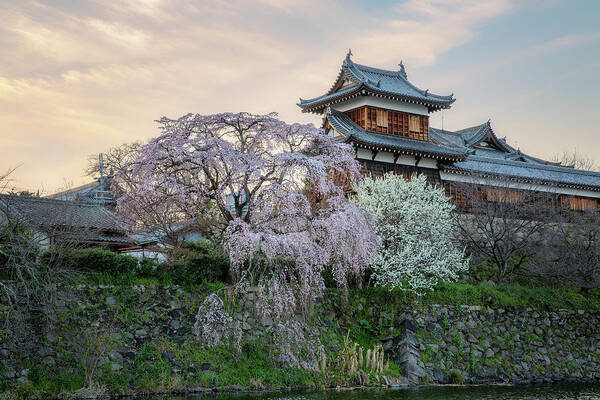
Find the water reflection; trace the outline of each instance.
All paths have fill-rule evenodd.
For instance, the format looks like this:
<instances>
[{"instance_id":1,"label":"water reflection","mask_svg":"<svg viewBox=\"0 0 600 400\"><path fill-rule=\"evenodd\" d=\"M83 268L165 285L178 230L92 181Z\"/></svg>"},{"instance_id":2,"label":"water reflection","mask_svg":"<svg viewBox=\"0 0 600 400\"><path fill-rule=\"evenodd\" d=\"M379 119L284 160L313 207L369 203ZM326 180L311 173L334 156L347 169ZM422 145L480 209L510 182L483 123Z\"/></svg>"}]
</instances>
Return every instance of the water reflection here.
<instances>
[{"instance_id":1,"label":"water reflection","mask_svg":"<svg viewBox=\"0 0 600 400\"><path fill-rule=\"evenodd\" d=\"M224 400L228 399L237 400L382 400L505 400L600 400L600 384L591 384L579 385L555 385L521 386L464 387L444 387L417 389L380 390L356 391L331 391L316 393L288 393L256 394L225 394L181 397L174 396L156 397L150 400Z\"/></svg>"}]
</instances>

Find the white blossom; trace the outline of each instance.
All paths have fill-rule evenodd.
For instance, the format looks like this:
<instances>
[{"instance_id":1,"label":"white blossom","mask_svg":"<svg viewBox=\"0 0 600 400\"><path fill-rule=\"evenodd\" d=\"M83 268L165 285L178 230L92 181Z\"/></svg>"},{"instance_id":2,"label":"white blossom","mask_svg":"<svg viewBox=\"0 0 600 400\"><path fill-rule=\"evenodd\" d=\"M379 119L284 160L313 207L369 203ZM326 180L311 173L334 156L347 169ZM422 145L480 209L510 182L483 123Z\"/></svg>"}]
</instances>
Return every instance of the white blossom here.
<instances>
[{"instance_id":1,"label":"white blossom","mask_svg":"<svg viewBox=\"0 0 600 400\"><path fill-rule=\"evenodd\" d=\"M374 179L366 178L357 186L355 200L360 207L371 214L375 230L382 240L382 245L378 254L371 264L376 285L395 287L411 290L431 289L439 281L454 281L459 277L459 273L468 269L468 263L463 252L455 247L451 239L455 227L452 212L454 208L442 188L429 185L424 175L414 176L408 182L398 175L388 174L383 177Z\"/></svg>"}]
</instances>

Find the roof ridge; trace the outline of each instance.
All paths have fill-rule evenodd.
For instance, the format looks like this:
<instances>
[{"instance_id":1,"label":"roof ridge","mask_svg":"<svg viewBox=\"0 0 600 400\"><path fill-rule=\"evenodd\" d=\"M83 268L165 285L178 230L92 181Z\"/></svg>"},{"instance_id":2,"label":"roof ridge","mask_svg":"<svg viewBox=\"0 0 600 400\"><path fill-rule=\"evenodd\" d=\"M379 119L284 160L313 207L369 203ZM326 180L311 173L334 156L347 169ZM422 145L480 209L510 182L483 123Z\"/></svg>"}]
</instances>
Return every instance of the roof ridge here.
<instances>
[{"instance_id":1,"label":"roof ridge","mask_svg":"<svg viewBox=\"0 0 600 400\"><path fill-rule=\"evenodd\" d=\"M368 66L352 62L352 64L358 68L360 71L360 69L364 69L370 72L377 73L384 75L389 75L395 77L401 76L402 75L398 72L400 71L385 70L380 68Z\"/></svg>"},{"instance_id":2,"label":"roof ridge","mask_svg":"<svg viewBox=\"0 0 600 400\"><path fill-rule=\"evenodd\" d=\"M432 130L446 134L451 134L457 136L461 136L460 133L455 132L457 131L452 131L444 129L432 127L431 126L427 128L431 130Z\"/></svg>"},{"instance_id":3,"label":"roof ridge","mask_svg":"<svg viewBox=\"0 0 600 400\"><path fill-rule=\"evenodd\" d=\"M432 93L429 93L429 89L424 90L418 87L408 80L409 79L399 71L386 70L374 67L372 67L352 62L352 64L358 68L359 70L363 69L372 73L389 76L395 78L400 79L410 87L415 90L423 96L428 97L448 100L453 98L453 94L444 96ZM366 76L365 79L366 82Z\"/></svg>"},{"instance_id":4,"label":"roof ridge","mask_svg":"<svg viewBox=\"0 0 600 400\"><path fill-rule=\"evenodd\" d=\"M478 129L480 129L485 126L489 126L489 121L482 124L474 125L470 127L468 127L455 131L453 131L455 134L462 135L463 132L477 128Z\"/></svg>"},{"instance_id":5,"label":"roof ridge","mask_svg":"<svg viewBox=\"0 0 600 400\"><path fill-rule=\"evenodd\" d=\"M81 185L60 191L43 197L46 198L52 199L56 197L68 194L84 189L93 188L94 186L98 186L101 184L98 179L95 180L86 184Z\"/></svg>"},{"instance_id":6,"label":"roof ridge","mask_svg":"<svg viewBox=\"0 0 600 400\"><path fill-rule=\"evenodd\" d=\"M100 204L92 203L77 201L56 199L52 198L32 196L13 194L4 194L0 193L0 198L12 198L20 200L25 200L46 203L60 204L81 206L90 207L101 207L102 209L106 209Z\"/></svg>"}]
</instances>

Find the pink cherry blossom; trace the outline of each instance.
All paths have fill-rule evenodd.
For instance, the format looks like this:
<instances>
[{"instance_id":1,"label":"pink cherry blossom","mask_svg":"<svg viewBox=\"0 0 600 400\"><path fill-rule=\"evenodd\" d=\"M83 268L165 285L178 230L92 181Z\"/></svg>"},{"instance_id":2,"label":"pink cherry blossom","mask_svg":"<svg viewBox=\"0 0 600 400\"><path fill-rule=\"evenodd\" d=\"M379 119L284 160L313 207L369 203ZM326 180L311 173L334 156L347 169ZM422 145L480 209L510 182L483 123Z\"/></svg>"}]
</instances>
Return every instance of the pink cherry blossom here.
<instances>
[{"instance_id":1,"label":"pink cherry blossom","mask_svg":"<svg viewBox=\"0 0 600 400\"><path fill-rule=\"evenodd\" d=\"M137 160L126 168L136 184L118 200L118 212L135 225L148 226L157 224L157 219L168 222L197 217L211 207L218 210L225 224L223 245L230 258L232 277L238 286L259 286L260 300L257 304L261 312L281 321L322 294L324 287L323 272L326 267L331 268L337 285L345 287L349 276L360 276L364 268L376 254L379 241L364 213L353 203L346 201L343 188L330 177L340 174L355 182L360 179L360 168L351 146L334 140L312 125L287 124L276 118L275 114L261 115L225 113L205 116L188 114L176 120L162 118L159 122L162 134L143 147ZM322 200L316 205L311 203L309 193ZM278 324L289 328L289 324Z\"/></svg>"}]
</instances>

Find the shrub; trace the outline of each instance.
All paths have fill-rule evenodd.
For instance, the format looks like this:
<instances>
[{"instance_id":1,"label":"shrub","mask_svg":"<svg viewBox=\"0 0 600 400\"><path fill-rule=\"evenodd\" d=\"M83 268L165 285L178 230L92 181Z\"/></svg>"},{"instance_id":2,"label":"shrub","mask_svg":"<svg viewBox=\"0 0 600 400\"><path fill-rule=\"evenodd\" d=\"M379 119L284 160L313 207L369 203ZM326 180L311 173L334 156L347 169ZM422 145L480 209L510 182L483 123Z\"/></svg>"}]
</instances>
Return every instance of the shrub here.
<instances>
[{"instance_id":1,"label":"shrub","mask_svg":"<svg viewBox=\"0 0 600 400\"><path fill-rule=\"evenodd\" d=\"M449 383L454 384L463 384L465 379L463 373L460 371L456 369L452 369L450 373L449 379Z\"/></svg>"},{"instance_id":2,"label":"shrub","mask_svg":"<svg viewBox=\"0 0 600 400\"><path fill-rule=\"evenodd\" d=\"M138 266L138 260L134 257L127 255L119 254L108 250L98 249L81 249L69 250L63 249L61 250L52 250L62 252L60 258L65 266L79 271L83 271L107 273L112 275L116 275L125 273L134 272ZM48 250L42 257L47 260L52 259L52 254Z\"/></svg>"},{"instance_id":3,"label":"shrub","mask_svg":"<svg viewBox=\"0 0 600 400\"><path fill-rule=\"evenodd\" d=\"M196 242L186 242L179 251L175 262L164 263L158 266L157 274L166 274L172 277L173 282L177 284L199 284L205 282L225 281L229 270L229 261L223 250L215 246L208 239Z\"/></svg>"}]
</instances>

